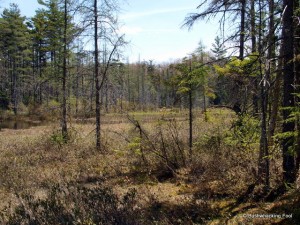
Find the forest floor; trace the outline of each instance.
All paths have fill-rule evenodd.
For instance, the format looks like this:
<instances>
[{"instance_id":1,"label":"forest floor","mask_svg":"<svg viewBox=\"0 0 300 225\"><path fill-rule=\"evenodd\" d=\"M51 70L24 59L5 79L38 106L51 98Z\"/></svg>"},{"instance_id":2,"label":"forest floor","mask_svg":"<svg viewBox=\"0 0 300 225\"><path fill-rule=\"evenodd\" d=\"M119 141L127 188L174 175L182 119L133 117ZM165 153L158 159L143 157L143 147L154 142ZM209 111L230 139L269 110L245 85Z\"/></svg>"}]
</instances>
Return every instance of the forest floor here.
<instances>
[{"instance_id":1,"label":"forest floor","mask_svg":"<svg viewBox=\"0 0 300 225\"><path fill-rule=\"evenodd\" d=\"M300 224L300 190L295 188L285 194L270 200L254 198L254 194L245 200L240 198L254 179L257 151L257 144L254 140L246 145L247 151L242 151L240 146L230 133L233 129L232 125L236 117L231 111L224 109L210 109L206 122L201 112L195 112L193 158L188 160L188 127L187 112L174 112L168 111L147 113L143 112L130 114L130 118L139 122L148 141L143 141L136 126L128 120L128 116L116 114L107 114L102 117L102 152L96 150L94 137L95 127L92 119L70 121L70 140L66 145L61 139L58 124L51 124L16 130L10 129L1 129L0 134L0 218L7 222L15 207L21 204L27 199L22 196L31 195L35 199L46 199L52 186L58 184L65 187L70 186L80 186L88 188L93 188L98 186L111 188L117 196L123 196L131 190L135 192L135 210L140 210L145 218L144 224L296 224ZM274 188L279 179L278 161L274 159L271 179ZM167 156L170 162L176 161L178 165L176 169L169 171L166 160L161 161L161 155ZM185 160L179 157L183 148ZM259 193L260 187L256 187L255 192Z\"/></svg>"}]
</instances>

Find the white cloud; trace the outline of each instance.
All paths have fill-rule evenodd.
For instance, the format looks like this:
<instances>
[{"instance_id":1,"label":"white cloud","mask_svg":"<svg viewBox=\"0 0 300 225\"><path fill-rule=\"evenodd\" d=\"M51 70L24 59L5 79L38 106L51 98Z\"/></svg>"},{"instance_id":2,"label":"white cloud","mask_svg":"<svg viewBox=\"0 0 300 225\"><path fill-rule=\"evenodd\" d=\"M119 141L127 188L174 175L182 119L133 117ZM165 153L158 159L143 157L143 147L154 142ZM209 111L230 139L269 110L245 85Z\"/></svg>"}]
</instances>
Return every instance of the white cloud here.
<instances>
[{"instance_id":1,"label":"white cloud","mask_svg":"<svg viewBox=\"0 0 300 225\"><path fill-rule=\"evenodd\" d=\"M121 16L121 19L134 19L142 17L155 15L160 14L165 14L169 13L185 11L186 10L191 10L195 8L190 7L186 7L184 8L173 8L161 9L148 11L133 13L129 13Z\"/></svg>"}]
</instances>

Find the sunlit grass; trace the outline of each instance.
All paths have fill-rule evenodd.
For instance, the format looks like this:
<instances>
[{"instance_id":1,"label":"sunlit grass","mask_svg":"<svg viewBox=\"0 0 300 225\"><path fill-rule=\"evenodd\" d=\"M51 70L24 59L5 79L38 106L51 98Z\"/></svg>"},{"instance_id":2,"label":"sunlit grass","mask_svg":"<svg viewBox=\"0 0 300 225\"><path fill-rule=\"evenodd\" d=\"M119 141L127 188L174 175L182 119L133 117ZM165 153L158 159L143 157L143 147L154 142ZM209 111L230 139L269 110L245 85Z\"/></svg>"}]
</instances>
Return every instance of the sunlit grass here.
<instances>
[{"instance_id":1,"label":"sunlit grass","mask_svg":"<svg viewBox=\"0 0 300 225\"><path fill-rule=\"evenodd\" d=\"M134 126L121 114L108 115L103 116L103 120L107 120L110 118L122 118L124 122L111 124L105 123L102 126L102 141L105 146L105 155L95 149L95 125L92 123L82 124L72 123L69 125L71 139L68 144L62 144L54 142L51 138L55 133L59 133L59 128L58 124L53 124L46 126L31 127L30 129L18 130L2 129L0 139L0 157L1 177L0 190L10 192L20 191L28 189L32 190L42 188L54 182L75 182L79 180L87 179L92 176L96 177L105 174L114 174L128 171L130 158L125 157L131 157L128 148L128 140L131 140L134 135ZM150 134L155 133L158 125L165 114L161 112L138 112L131 115L147 120L147 123L142 123L143 128ZM195 137L205 132L210 132L215 122L203 122L203 115L195 117ZM188 112L182 112L175 114L174 118L182 117L178 124L179 132L182 138L187 143L188 122L186 116ZM217 117L220 115L211 115Z\"/></svg>"},{"instance_id":2,"label":"sunlit grass","mask_svg":"<svg viewBox=\"0 0 300 225\"><path fill-rule=\"evenodd\" d=\"M248 169L256 166L256 151L240 151L224 142L224 138L230 131L233 122L236 118L234 113L226 109L208 109L206 120L201 110L194 110L193 137L193 159L188 162L186 166L178 169L175 176L170 180L160 180L159 176L164 176L165 168L164 161L152 152L151 141L154 147L167 150L170 158L177 148L171 132L176 131L186 158L188 154L189 122L188 123L188 110L173 112L167 110L154 112L138 112L130 113L129 117L139 121L143 130L149 138L148 142L143 142L147 162L143 161L139 151L131 147L139 145L133 141L140 137L139 130L128 119L128 114L106 114L102 116L101 135L102 151L95 149L95 124L93 118L83 122L79 122L74 119L69 121L69 132L70 138L67 144L61 142L56 137L60 135L59 123L52 123L46 126L39 126L24 130L15 130L3 129L0 133L0 196L2 200L0 210L11 201L13 205L19 204L15 195L28 192L38 198L46 195L49 187L56 183L65 184L78 184L86 186L93 186L99 182L113 189L116 193L121 195L131 188L137 189L141 205L161 205L163 212L170 216L177 210L185 209L194 214L194 210L188 207L199 204L211 213L218 213L225 218L230 212L230 207L235 201L235 196L241 194L251 180L252 175ZM231 198L220 200L214 198L225 195ZM163 151L158 153L164 155Z\"/></svg>"}]
</instances>

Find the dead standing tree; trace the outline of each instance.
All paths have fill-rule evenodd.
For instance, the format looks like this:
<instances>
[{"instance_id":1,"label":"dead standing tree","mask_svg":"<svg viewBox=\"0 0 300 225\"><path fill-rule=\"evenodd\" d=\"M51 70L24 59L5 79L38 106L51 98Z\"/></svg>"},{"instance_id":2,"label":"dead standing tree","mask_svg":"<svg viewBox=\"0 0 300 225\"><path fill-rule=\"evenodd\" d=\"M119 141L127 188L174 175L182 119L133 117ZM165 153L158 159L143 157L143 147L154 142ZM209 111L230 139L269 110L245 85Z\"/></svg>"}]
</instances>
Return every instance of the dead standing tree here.
<instances>
[{"instance_id":1,"label":"dead standing tree","mask_svg":"<svg viewBox=\"0 0 300 225\"><path fill-rule=\"evenodd\" d=\"M124 40L124 36L119 36L117 32L117 28L118 22L116 18L116 13L118 10L117 1L113 0L109 0L103 1L94 0L92 5L86 5L89 1L84 1L81 7L84 15L83 27L87 28L92 27L94 51L94 83L95 90L96 120L96 149L101 150L101 145L101 100L100 96L102 87L107 79L109 67L110 67L113 57L116 53L119 47L123 46L125 44ZM100 53L99 42L101 40L109 43L108 48L107 46L106 51L110 51L109 56L101 65L100 61L99 51ZM89 18L94 18L90 21Z\"/></svg>"}]
</instances>

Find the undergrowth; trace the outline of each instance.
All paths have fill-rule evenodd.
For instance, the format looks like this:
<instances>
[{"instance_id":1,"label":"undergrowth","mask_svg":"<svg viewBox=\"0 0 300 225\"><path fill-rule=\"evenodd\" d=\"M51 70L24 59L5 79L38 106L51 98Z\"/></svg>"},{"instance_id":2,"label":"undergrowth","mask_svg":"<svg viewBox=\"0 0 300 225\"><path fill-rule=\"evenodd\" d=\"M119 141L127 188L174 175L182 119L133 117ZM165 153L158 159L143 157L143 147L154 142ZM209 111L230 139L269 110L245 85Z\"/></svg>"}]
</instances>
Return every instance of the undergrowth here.
<instances>
[{"instance_id":1,"label":"undergrowth","mask_svg":"<svg viewBox=\"0 0 300 225\"><path fill-rule=\"evenodd\" d=\"M259 192L259 187L246 198L242 198L257 177L257 165L259 128L257 119L249 116L236 118L226 111L211 111L211 121L206 121L201 117L195 119L192 158L189 153L188 142L188 122L179 117L171 118L169 114L157 117L151 122L143 123L133 115L129 117L130 123L115 123L102 126L102 143L104 151L100 152L95 149L94 128L93 124L82 124L71 126L67 144L62 138L60 130L55 127L40 128L36 127L27 131L7 131L8 138L0 137L0 192L14 196L11 205L1 206L1 219L7 224L153 224L208 224L212 221L219 221L214 224L221 224L248 210L248 206L252 208L257 207L256 192ZM280 156L278 146L274 145L272 150L271 167L271 188L275 189L280 180ZM218 125L222 120L222 126Z\"/></svg>"}]
</instances>

